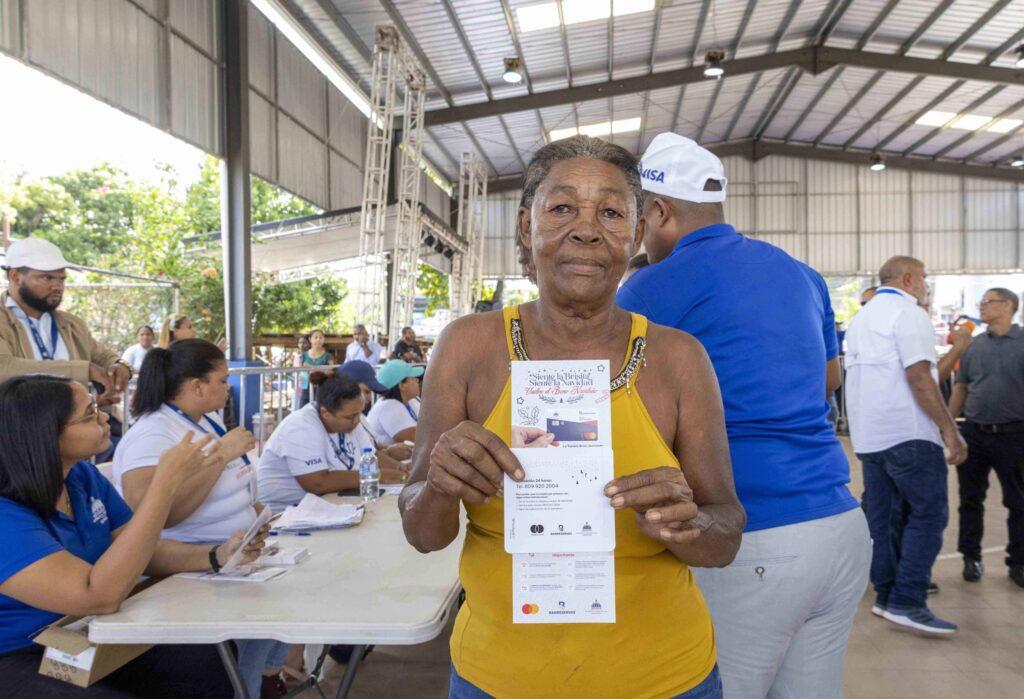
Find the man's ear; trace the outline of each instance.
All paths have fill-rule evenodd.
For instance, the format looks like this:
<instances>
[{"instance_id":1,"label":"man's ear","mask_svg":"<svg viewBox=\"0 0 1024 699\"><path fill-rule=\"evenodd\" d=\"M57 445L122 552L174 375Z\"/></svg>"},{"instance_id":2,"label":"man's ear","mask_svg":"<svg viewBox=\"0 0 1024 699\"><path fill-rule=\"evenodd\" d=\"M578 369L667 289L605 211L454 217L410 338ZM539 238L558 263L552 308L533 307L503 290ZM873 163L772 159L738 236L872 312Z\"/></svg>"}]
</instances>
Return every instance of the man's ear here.
<instances>
[{"instance_id":1,"label":"man's ear","mask_svg":"<svg viewBox=\"0 0 1024 699\"><path fill-rule=\"evenodd\" d=\"M532 225L532 215L529 208L522 206L518 208L516 227L516 233L520 242L527 250L531 249L532 237L531 233Z\"/></svg>"},{"instance_id":2,"label":"man's ear","mask_svg":"<svg viewBox=\"0 0 1024 699\"><path fill-rule=\"evenodd\" d=\"M640 249L646 235L647 225L646 218L642 215L638 220L634 235L633 244L631 254L636 255Z\"/></svg>"}]
</instances>

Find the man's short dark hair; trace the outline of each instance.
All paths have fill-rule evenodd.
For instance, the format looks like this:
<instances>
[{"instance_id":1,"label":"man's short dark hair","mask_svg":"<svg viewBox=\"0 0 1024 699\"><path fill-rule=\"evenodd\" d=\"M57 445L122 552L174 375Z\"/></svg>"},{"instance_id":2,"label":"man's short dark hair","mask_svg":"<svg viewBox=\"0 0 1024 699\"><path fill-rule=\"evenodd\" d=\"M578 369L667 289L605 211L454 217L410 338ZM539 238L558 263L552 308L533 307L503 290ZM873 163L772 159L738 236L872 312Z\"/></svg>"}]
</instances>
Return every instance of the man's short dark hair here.
<instances>
[{"instance_id":1,"label":"man's short dark hair","mask_svg":"<svg viewBox=\"0 0 1024 699\"><path fill-rule=\"evenodd\" d=\"M1012 306L1012 313L1016 314L1019 308L1020 304L1018 295L1011 290L1001 287L996 287L988 290L986 293L991 293L997 295L1002 300L1011 302Z\"/></svg>"}]
</instances>

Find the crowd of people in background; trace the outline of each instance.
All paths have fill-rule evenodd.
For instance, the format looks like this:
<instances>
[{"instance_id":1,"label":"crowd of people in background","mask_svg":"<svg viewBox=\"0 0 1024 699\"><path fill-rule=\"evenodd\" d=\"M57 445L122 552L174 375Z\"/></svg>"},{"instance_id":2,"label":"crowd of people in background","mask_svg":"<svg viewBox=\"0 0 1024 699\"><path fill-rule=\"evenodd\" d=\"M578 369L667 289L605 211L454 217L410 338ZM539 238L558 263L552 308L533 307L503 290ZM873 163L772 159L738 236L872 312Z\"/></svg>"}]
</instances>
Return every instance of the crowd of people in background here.
<instances>
[{"instance_id":1,"label":"crowd of people in background","mask_svg":"<svg viewBox=\"0 0 1024 699\"><path fill-rule=\"evenodd\" d=\"M321 328L300 334L290 361L295 401L262 450L231 402L226 338L200 339L191 318L177 313L136 330L137 343L118 353L96 341L82 320L60 310L68 263L56 245L33 237L9 246L0 325L0 531L11 544L0 558L0 670L31 688L43 687L31 633L62 615L114 612L141 575L220 569L264 507L280 510L306 497L358 489L360 456L377 455L382 483L406 485L400 500L406 537L421 552L444 548L458 531L463 504L471 522L459 572L468 596L452 638L451 697L475 697L515 687L518 695L637 693L687 698L840 697L848 634L869 580L874 590L874 615L928 635L952 635L958 625L931 612L932 572L949 518L948 465L958 469L961 575L969 584L982 580L983 515L991 471L999 479L1008 516L1008 578L1024 589L1024 335L1016 322L1021 297L1007 288L989 288L978 307L983 330L964 323L953 328L941 359L930 315L925 262L897 255L882 266L845 331L836 323L825 279L775 246L741 235L724 218L728 181L720 159L687 138L662 133L640 159L600 139L579 136L542 146L529 165L516 228L523 273L541 289L538 301L461 318L445 328L432 363L411 326L386 350L361 323L336 355ZM509 361L606 358L620 370L612 403L616 478L604 490L612 507L632 515L619 519L615 558L619 621L598 633L584 624L563 628L553 651L545 625L513 625L509 617L511 560L502 547L502 477L523 478L510 449ZM178 696L225 696L212 648L157 647L91 688L92 696L146 695L145 677ZM236 656L251 696L282 696L286 677L303 679L301 646L238 638ZM861 502L849 492L850 467L833 422L841 411L865 477ZM266 528L241 554L251 561L263 546ZM623 646L645 659L623 671ZM129 415L117 411L125 390L131 390ZM92 463L112 462L109 481ZM544 664L546 673L520 672Z\"/></svg>"}]
</instances>

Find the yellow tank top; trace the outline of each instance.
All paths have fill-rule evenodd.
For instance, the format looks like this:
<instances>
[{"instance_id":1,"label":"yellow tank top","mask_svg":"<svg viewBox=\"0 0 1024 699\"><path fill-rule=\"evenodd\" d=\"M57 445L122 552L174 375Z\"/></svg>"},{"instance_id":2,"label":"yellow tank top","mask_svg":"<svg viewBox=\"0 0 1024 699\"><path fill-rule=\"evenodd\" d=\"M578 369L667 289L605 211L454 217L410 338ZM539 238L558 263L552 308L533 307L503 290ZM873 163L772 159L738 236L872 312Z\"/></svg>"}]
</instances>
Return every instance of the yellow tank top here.
<instances>
[{"instance_id":1,"label":"yellow tank top","mask_svg":"<svg viewBox=\"0 0 1024 699\"><path fill-rule=\"evenodd\" d=\"M467 598L458 614L450 643L452 661L459 676L497 698L668 698L692 689L707 677L716 663L713 627L708 610L688 567L659 543L640 533L632 509L616 512L616 624L512 624L512 557L503 548L503 502L497 498L485 505L466 505L469 519L459 573ZM629 354L613 384L611 409L616 477L659 466L679 466L633 387L642 364L647 319L633 313ZM510 378L484 426L510 444L511 423ZM517 306L504 311L507 344L512 361L528 359Z\"/></svg>"}]
</instances>

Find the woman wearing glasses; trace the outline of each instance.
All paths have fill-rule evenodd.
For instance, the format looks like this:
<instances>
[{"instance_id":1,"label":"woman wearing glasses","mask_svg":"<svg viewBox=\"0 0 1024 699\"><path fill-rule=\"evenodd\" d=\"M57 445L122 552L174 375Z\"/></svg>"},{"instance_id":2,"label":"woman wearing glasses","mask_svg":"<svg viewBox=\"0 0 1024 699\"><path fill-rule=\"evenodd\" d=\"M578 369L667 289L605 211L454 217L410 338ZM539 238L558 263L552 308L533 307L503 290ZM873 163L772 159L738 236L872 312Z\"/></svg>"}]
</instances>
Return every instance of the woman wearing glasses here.
<instances>
[{"instance_id":1,"label":"woman wearing glasses","mask_svg":"<svg viewBox=\"0 0 1024 699\"><path fill-rule=\"evenodd\" d=\"M209 570L214 559L222 565L240 546L242 532L233 533L225 543L212 547L191 545L160 538L161 531L182 484L216 466L216 457L203 452L210 439L189 430L162 454L154 469L153 486L133 511L88 459L109 446L108 418L83 386L63 378L30 375L10 379L0 385L0 529L6 545L0 551L0 668L5 684L21 696L43 697L64 696L70 691L87 691L90 697L224 697L231 689L213 646L157 646L86 690L72 690L68 685L38 674L42 647L34 644L31 637L63 615L83 616L115 612L134 587L140 575L165 576L179 572ZM251 562L263 547L264 532L247 547L243 559Z\"/></svg>"}]
</instances>

